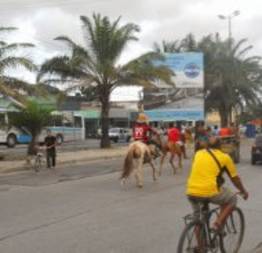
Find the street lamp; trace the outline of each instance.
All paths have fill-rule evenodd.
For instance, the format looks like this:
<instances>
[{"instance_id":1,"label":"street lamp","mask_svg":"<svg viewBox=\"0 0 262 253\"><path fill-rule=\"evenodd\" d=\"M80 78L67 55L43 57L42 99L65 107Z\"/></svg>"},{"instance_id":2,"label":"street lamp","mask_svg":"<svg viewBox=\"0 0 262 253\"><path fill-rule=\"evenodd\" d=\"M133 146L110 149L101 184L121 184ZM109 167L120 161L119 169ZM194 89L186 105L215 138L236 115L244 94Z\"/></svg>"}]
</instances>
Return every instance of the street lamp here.
<instances>
[{"instance_id":1,"label":"street lamp","mask_svg":"<svg viewBox=\"0 0 262 253\"><path fill-rule=\"evenodd\" d=\"M218 19L219 18L222 20L228 20L228 32L229 37L230 41L232 37L232 33L231 22L232 18L233 18L240 15L240 11L238 10L236 10L230 14L225 16L226 15L218 15Z\"/></svg>"}]
</instances>

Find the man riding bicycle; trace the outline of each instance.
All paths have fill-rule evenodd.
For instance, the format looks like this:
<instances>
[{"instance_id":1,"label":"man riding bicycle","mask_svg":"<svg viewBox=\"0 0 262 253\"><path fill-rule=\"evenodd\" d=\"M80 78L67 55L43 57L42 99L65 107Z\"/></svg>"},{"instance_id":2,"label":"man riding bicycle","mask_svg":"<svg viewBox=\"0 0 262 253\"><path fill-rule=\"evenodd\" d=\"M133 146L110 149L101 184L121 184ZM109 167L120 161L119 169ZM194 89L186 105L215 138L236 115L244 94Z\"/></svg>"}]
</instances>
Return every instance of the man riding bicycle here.
<instances>
[{"instance_id":1,"label":"man riding bicycle","mask_svg":"<svg viewBox=\"0 0 262 253\"><path fill-rule=\"evenodd\" d=\"M226 171L235 187L239 190L244 199L248 199L249 194L242 183L235 166L229 155L224 153L220 149L220 142L218 137L210 136L209 139L209 144L208 148L200 150L195 154L190 175L187 182L187 191L186 193L193 209L195 217L198 217L201 211L199 203L202 201L207 201L211 203L219 205L221 208L218 216L213 225L214 231L219 231L223 226L228 216L231 214L235 207L237 202L237 198L235 194L231 192L228 188L222 187L223 181L222 173Z\"/></svg>"}]
</instances>

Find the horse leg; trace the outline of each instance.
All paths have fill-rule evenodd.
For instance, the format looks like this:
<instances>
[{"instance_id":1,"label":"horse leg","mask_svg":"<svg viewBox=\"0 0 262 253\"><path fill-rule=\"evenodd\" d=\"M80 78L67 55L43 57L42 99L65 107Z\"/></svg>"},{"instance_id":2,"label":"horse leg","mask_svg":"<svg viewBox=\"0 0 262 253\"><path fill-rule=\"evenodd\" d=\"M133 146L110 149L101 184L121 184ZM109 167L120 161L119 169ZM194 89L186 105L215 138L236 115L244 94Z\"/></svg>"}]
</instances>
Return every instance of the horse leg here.
<instances>
[{"instance_id":1,"label":"horse leg","mask_svg":"<svg viewBox=\"0 0 262 253\"><path fill-rule=\"evenodd\" d=\"M171 153L171 156L169 161L173 169L173 173L175 176L177 169L175 166L174 161L175 154L173 153Z\"/></svg>"},{"instance_id":2,"label":"horse leg","mask_svg":"<svg viewBox=\"0 0 262 253\"><path fill-rule=\"evenodd\" d=\"M184 159L187 159L186 150L186 146L184 142L182 147L181 145L181 149L183 154Z\"/></svg>"},{"instance_id":3,"label":"horse leg","mask_svg":"<svg viewBox=\"0 0 262 253\"><path fill-rule=\"evenodd\" d=\"M182 162L182 153L180 153L181 154L178 154L179 162L178 165L181 172L183 167Z\"/></svg>"},{"instance_id":4,"label":"horse leg","mask_svg":"<svg viewBox=\"0 0 262 253\"><path fill-rule=\"evenodd\" d=\"M134 171L134 175L136 182L136 186L139 187L139 178L138 171L136 168Z\"/></svg>"},{"instance_id":5,"label":"horse leg","mask_svg":"<svg viewBox=\"0 0 262 253\"><path fill-rule=\"evenodd\" d=\"M143 187L144 179L143 168L144 156L140 156L142 157L138 160L138 164L135 175L137 182L137 187L141 188Z\"/></svg>"},{"instance_id":6,"label":"horse leg","mask_svg":"<svg viewBox=\"0 0 262 253\"><path fill-rule=\"evenodd\" d=\"M122 187L125 186L127 180L128 179L124 178L120 180L122 181L120 183Z\"/></svg>"},{"instance_id":7,"label":"horse leg","mask_svg":"<svg viewBox=\"0 0 262 253\"><path fill-rule=\"evenodd\" d=\"M163 154L161 158L159 172L159 176L161 176L163 167L163 164L166 157L167 153L163 153Z\"/></svg>"},{"instance_id":8,"label":"horse leg","mask_svg":"<svg viewBox=\"0 0 262 253\"><path fill-rule=\"evenodd\" d=\"M156 181L157 180L156 175L156 169L154 165L152 160L151 159L149 163L152 169L153 175L153 180Z\"/></svg>"}]
</instances>

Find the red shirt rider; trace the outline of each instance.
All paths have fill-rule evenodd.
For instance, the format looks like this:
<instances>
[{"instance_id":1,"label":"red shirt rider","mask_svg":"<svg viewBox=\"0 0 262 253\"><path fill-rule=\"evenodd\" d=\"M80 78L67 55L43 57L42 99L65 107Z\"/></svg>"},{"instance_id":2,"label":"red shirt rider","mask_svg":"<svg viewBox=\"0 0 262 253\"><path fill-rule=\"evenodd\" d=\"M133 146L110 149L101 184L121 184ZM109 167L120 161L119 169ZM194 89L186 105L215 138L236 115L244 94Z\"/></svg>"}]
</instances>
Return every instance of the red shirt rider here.
<instances>
[{"instance_id":1,"label":"red shirt rider","mask_svg":"<svg viewBox=\"0 0 262 253\"><path fill-rule=\"evenodd\" d=\"M174 127L170 128L168 130L168 141L171 142L175 143L181 140L181 134L178 128Z\"/></svg>"},{"instance_id":2,"label":"red shirt rider","mask_svg":"<svg viewBox=\"0 0 262 253\"><path fill-rule=\"evenodd\" d=\"M136 141L141 141L146 144L148 143L149 139L149 134L150 132L154 134L158 134L152 127L147 124L148 118L145 114L142 113L138 115L137 121L133 129L133 139Z\"/></svg>"},{"instance_id":3,"label":"red shirt rider","mask_svg":"<svg viewBox=\"0 0 262 253\"><path fill-rule=\"evenodd\" d=\"M150 126L145 123L136 123L133 129L133 139L136 141L141 141L146 144L147 144L149 140L149 135L148 137L149 132L151 132L155 134L157 134L157 132Z\"/></svg>"}]
</instances>

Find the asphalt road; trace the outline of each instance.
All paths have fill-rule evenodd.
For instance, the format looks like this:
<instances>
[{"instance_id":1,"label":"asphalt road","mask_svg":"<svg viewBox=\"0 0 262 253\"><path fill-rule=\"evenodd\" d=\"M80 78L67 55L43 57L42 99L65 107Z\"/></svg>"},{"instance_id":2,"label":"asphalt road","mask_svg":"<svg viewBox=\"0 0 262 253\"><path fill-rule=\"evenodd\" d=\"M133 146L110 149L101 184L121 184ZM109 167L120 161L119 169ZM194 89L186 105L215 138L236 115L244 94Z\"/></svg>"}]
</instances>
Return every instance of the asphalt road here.
<instances>
[{"instance_id":1,"label":"asphalt road","mask_svg":"<svg viewBox=\"0 0 262 253\"><path fill-rule=\"evenodd\" d=\"M182 217L190 211L190 207L184 195L185 183L189 168L190 160L185 161L183 171L173 177L170 167L167 165L163 176L153 183L150 170L146 167L145 185L144 189L137 189L132 179L124 188L120 186L118 179L123 160L123 158L113 160L97 161L63 168L59 168L54 171L44 170L37 174L30 172L17 173L0 176L0 218L1 222L0 231L0 252L11 253L138 253L164 253L175 252L179 236L184 225ZM243 209L246 219L246 227L245 238L241 252L247 252L262 241L261 231L262 199L260 195L260 189L262 177L262 165L250 166L249 155L249 146L245 145L242 150L242 159L239 165L239 171L250 193L250 199L246 202L239 199L239 206Z\"/></svg>"}]
</instances>

